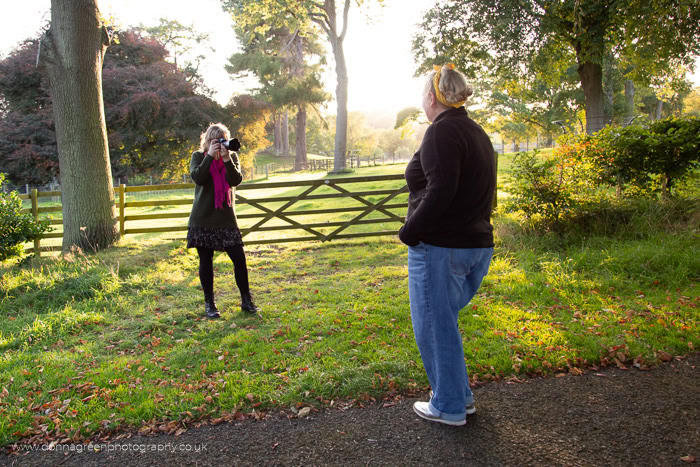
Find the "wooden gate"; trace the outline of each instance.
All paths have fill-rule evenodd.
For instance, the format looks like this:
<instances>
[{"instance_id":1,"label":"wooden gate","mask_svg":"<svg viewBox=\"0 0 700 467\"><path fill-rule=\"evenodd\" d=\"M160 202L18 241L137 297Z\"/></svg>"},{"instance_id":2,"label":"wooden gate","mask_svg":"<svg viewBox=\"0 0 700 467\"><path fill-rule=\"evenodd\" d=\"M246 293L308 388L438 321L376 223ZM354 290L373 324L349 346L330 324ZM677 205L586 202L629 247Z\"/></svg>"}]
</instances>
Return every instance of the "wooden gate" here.
<instances>
[{"instance_id":1,"label":"wooden gate","mask_svg":"<svg viewBox=\"0 0 700 467\"><path fill-rule=\"evenodd\" d=\"M243 185L236 189L236 203L247 204L257 209L260 213L238 215L239 219L259 219L252 226L240 229L243 237L255 232L265 232L285 230L303 230L311 235L300 237L290 237L256 240L245 240L246 244L253 244L307 241L311 240L328 241L336 239L388 235L395 235L405 218L391 211L393 209L407 209L407 202L391 203L397 196L409 190L404 182L397 188L352 191L341 186L351 184L403 180L403 175L357 177ZM335 207L308 210L302 209L295 210L294 206L305 201L330 200L339 198L356 201L356 206ZM251 198L240 193L254 190L288 188L289 187L306 187L298 195L264 198ZM324 215L331 216L343 213L357 213L351 219L329 220L325 222L302 223L292 218L297 216ZM348 228L355 226L375 224L389 222L396 223L396 228L389 230L370 231L347 233ZM269 225L277 218L285 224L276 226ZM265 205L275 203L285 203L275 209ZM380 213L380 217L367 218L374 213ZM372 200L367 198L380 198Z\"/></svg>"},{"instance_id":2,"label":"wooden gate","mask_svg":"<svg viewBox=\"0 0 700 467\"><path fill-rule=\"evenodd\" d=\"M328 178L316 180L243 184L236 188L237 215L245 244L266 244L305 241L328 241L339 239L387 235L396 235L400 226L404 221L408 201L395 198L408 191L403 175ZM186 221L192 201L191 197L177 199L176 190L181 197L183 191L194 194L194 183L182 184L114 187L120 235L152 233L186 232ZM60 197L60 192L38 192L34 190L31 195L20 196L31 201L31 207L24 210L37 218L62 212L61 205L39 206L39 198ZM41 246L41 239L61 239L61 231L45 234L24 251L28 253L60 250L60 246ZM291 234L270 237L270 232L301 231L308 233L302 237ZM149 196L157 198L144 201L133 199L151 192L162 194ZM166 212L146 213L142 211L155 207L166 208ZM164 220L179 220L178 225L158 225ZM53 216L50 223L58 227L63 221ZM314 203L309 208L300 203ZM385 223L392 223L391 228L381 225ZM254 197L253 193L261 193L262 196ZM360 185L353 189L347 185ZM311 221L298 220L305 217ZM367 226L363 230L357 226Z\"/></svg>"}]
</instances>

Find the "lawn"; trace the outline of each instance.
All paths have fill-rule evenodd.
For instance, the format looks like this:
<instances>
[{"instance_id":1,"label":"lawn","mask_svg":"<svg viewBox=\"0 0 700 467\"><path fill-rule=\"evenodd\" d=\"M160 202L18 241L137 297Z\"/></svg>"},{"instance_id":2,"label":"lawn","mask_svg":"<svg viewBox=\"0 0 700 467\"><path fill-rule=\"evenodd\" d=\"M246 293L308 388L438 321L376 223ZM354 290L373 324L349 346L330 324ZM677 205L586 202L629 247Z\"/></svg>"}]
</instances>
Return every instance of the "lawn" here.
<instances>
[{"instance_id":1,"label":"lawn","mask_svg":"<svg viewBox=\"0 0 700 467\"><path fill-rule=\"evenodd\" d=\"M230 260L223 254L215 258L217 304L223 312L221 321L203 320L203 300L198 281L196 253L185 249L183 242L151 235L127 237L115 247L95 255L74 254L0 265L0 446L19 440L75 442L96 437L117 436L123 430L176 432L198 423L284 410L293 416L301 408L355 404L425 390L428 385L413 337L408 306L406 248L394 237L324 243L296 243L247 247L252 293L263 312L254 318L241 313ZM697 283L700 278L700 254L696 226L657 229L635 236L573 238L527 235L512 217L500 213L495 219L497 246L491 269L480 292L460 316L466 358L475 384L497 379L520 379L540 374L579 373L607 365L643 368L695 350L699 344Z\"/></svg>"}]
</instances>

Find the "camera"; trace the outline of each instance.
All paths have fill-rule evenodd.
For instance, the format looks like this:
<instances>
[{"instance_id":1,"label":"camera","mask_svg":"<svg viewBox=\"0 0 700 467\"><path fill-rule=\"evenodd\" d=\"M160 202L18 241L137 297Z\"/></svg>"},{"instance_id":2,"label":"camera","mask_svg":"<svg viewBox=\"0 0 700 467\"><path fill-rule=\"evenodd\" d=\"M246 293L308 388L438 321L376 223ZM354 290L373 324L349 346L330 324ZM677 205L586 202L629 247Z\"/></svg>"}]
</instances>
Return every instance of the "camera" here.
<instances>
[{"instance_id":1,"label":"camera","mask_svg":"<svg viewBox=\"0 0 700 467\"><path fill-rule=\"evenodd\" d=\"M234 138L230 140L228 140L224 138L220 138L218 141L222 145L228 150L233 151L237 151L240 149L241 145L238 139Z\"/></svg>"}]
</instances>

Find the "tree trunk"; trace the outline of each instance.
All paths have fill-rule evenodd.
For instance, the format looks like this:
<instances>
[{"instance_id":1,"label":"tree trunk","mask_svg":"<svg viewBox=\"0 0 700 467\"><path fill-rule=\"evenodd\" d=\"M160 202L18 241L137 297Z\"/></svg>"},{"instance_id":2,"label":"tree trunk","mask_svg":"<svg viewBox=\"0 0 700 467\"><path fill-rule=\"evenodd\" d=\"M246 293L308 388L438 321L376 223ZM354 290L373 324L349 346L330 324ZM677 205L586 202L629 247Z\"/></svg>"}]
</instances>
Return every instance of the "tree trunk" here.
<instances>
[{"instance_id":1,"label":"tree trunk","mask_svg":"<svg viewBox=\"0 0 700 467\"><path fill-rule=\"evenodd\" d=\"M605 61L604 70L604 120L605 124L612 122L614 107L614 58L608 56Z\"/></svg>"},{"instance_id":2,"label":"tree trunk","mask_svg":"<svg viewBox=\"0 0 700 467\"><path fill-rule=\"evenodd\" d=\"M668 199L670 196L670 177L666 174L664 174L662 178L662 191L661 195L662 199Z\"/></svg>"},{"instance_id":3,"label":"tree trunk","mask_svg":"<svg viewBox=\"0 0 700 467\"><path fill-rule=\"evenodd\" d=\"M659 99L657 99L657 105L655 117L655 120L660 120L662 117L663 101Z\"/></svg>"},{"instance_id":4,"label":"tree trunk","mask_svg":"<svg viewBox=\"0 0 700 467\"><path fill-rule=\"evenodd\" d=\"M315 20L327 34L335 58L337 83L336 90L337 111L334 156L334 172L340 172L346 170L347 132L348 114L347 110L348 90L348 78L347 69L343 46L343 42L347 31L351 0L344 0L342 33L338 34L337 29L337 16L335 0L324 0L323 5L318 5L325 14L325 20Z\"/></svg>"},{"instance_id":5,"label":"tree trunk","mask_svg":"<svg viewBox=\"0 0 700 467\"><path fill-rule=\"evenodd\" d=\"M295 170L305 170L308 166L306 140L306 125L307 117L306 106L302 104L299 106L296 118L296 147Z\"/></svg>"},{"instance_id":6,"label":"tree trunk","mask_svg":"<svg viewBox=\"0 0 700 467\"><path fill-rule=\"evenodd\" d=\"M275 112L274 117L274 151L276 156L280 155L282 151L282 134L281 121L281 117L279 112Z\"/></svg>"},{"instance_id":7,"label":"tree trunk","mask_svg":"<svg viewBox=\"0 0 700 467\"><path fill-rule=\"evenodd\" d=\"M334 49L334 55L336 63L337 83L336 91L337 107L335 143L334 166L334 172L344 171L346 167L347 134L348 114L347 108L348 94L348 77L345 59L342 42L339 41L337 45Z\"/></svg>"},{"instance_id":8,"label":"tree trunk","mask_svg":"<svg viewBox=\"0 0 700 467\"><path fill-rule=\"evenodd\" d=\"M51 26L45 37L46 54L42 55L46 72L49 79L54 112L62 192L63 220L63 252L68 251L74 246L93 251L109 246L118 239L119 233L116 224L116 215L102 93L102 68L104 55L109 42L109 37L101 22L96 0L51 0Z\"/></svg>"},{"instance_id":9,"label":"tree trunk","mask_svg":"<svg viewBox=\"0 0 700 467\"><path fill-rule=\"evenodd\" d=\"M604 98L602 82L602 69L601 64L586 62L578 66L578 72L584 92L585 99L586 121L586 133L590 135L602 129L606 124Z\"/></svg>"},{"instance_id":10,"label":"tree trunk","mask_svg":"<svg viewBox=\"0 0 700 467\"><path fill-rule=\"evenodd\" d=\"M625 114L625 125L630 125L634 117L635 110L634 101L635 88L633 80L625 80L625 92L626 105Z\"/></svg>"},{"instance_id":11,"label":"tree trunk","mask_svg":"<svg viewBox=\"0 0 700 467\"><path fill-rule=\"evenodd\" d=\"M282 116L281 128L282 132L282 154L288 157L289 153L289 131L288 112L285 110Z\"/></svg>"}]
</instances>

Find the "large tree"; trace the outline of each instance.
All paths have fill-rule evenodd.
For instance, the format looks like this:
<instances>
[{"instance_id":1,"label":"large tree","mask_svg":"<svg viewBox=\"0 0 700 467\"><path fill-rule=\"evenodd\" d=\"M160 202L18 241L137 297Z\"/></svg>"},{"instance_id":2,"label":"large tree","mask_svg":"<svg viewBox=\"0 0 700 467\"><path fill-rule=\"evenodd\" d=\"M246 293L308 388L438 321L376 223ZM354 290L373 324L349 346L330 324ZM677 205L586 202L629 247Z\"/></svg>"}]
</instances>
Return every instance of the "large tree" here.
<instances>
[{"instance_id":1,"label":"large tree","mask_svg":"<svg viewBox=\"0 0 700 467\"><path fill-rule=\"evenodd\" d=\"M336 91L337 108L334 159L334 172L346 170L346 159L348 115L347 105L348 99L348 75L344 49L344 42L348 28L349 11L353 3L360 7L367 1L363 0L341 0L341 4L336 4L336 0L221 0L224 9L233 12L238 10L245 12L236 16L240 19L251 21L258 32L264 33L272 27L286 24L291 31L296 27L289 27L289 23L303 25L310 21L319 26L326 36L331 46L334 58L337 82ZM376 0L377 4L382 5L384 0ZM338 16L342 16L342 26L338 20Z\"/></svg>"},{"instance_id":2,"label":"large tree","mask_svg":"<svg viewBox=\"0 0 700 467\"><path fill-rule=\"evenodd\" d=\"M9 179L16 184L46 184L58 175L58 155L56 149L56 139L51 102L46 84L36 66L38 47L38 39L30 39L21 44L0 62L0 100L4 103L3 111L0 115L0 172L6 173Z\"/></svg>"},{"instance_id":3,"label":"large tree","mask_svg":"<svg viewBox=\"0 0 700 467\"><path fill-rule=\"evenodd\" d=\"M45 68L50 84L49 88L54 110L62 190L63 224L63 250L66 251L75 246L88 250L100 249L111 245L118 239L119 233L116 224L116 215L102 93L102 68L104 56L110 41L110 36L102 20L96 0L51 0L51 26L42 39L40 63Z\"/></svg>"},{"instance_id":4,"label":"large tree","mask_svg":"<svg viewBox=\"0 0 700 467\"><path fill-rule=\"evenodd\" d=\"M419 61L463 60L471 64L468 70L477 75L491 70L501 77L520 79L530 76L532 65L543 49L553 46L567 48L574 56L580 83L584 93L586 114L586 132L593 133L610 121L610 107L606 105L606 91L604 87L604 65L606 59L623 60L648 74L657 76L680 64L691 64L693 56L700 52L700 7L695 0L442 0L428 12L422 25L422 31L414 39L414 51ZM461 56L445 56L446 50Z\"/></svg>"},{"instance_id":5,"label":"large tree","mask_svg":"<svg viewBox=\"0 0 700 467\"><path fill-rule=\"evenodd\" d=\"M179 69L167 60L168 52L157 39L145 37L135 30L117 31L118 40L107 49L102 72L103 96L108 136L112 175L124 181L132 175L149 173L153 175L182 172L203 128L210 122L226 120L230 114L210 98L196 92L196 85L187 72ZM5 112L0 118L0 167L14 183L44 184L60 176L52 104L47 84L36 67L38 40L27 40L0 62L0 96L5 103Z\"/></svg>"},{"instance_id":6,"label":"large tree","mask_svg":"<svg viewBox=\"0 0 700 467\"><path fill-rule=\"evenodd\" d=\"M488 113L487 118L489 122L496 114L500 122L498 127L504 128L503 123L507 121L506 127L511 136L522 135L531 131L542 134L548 143L552 141L554 134L559 132L561 126L570 127L575 120L577 112L583 107L583 94L577 84L576 67L571 65L570 56L545 49L532 64L530 75L519 79L494 75L487 87L486 98L487 104L483 110ZM479 89L479 94L484 95L483 90ZM528 128L523 132L522 125ZM486 80L482 80L483 87Z\"/></svg>"},{"instance_id":7,"label":"large tree","mask_svg":"<svg viewBox=\"0 0 700 467\"><path fill-rule=\"evenodd\" d=\"M155 38L143 37L137 31L128 30L119 33L119 43L111 46L105 58L103 81L105 107L114 175L122 177L140 173L178 173L188 161L192 149L198 145L199 134L210 122L226 120L228 113L209 97L196 93L197 84L188 73L167 61L168 53L164 45Z\"/></svg>"},{"instance_id":8,"label":"large tree","mask_svg":"<svg viewBox=\"0 0 700 467\"><path fill-rule=\"evenodd\" d=\"M328 99L318 78L320 65L324 63L321 49L312 31L304 27L305 33L299 28L292 32L285 26L268 30L266 34L261 34L244 21L236 21L237 25L236 29L237 35L244 44L243 51L232 56L226 70L233 74L252 73L262 85L256 93L276 110L276 115L285 114L288 108L296 108L296 147L295 168L299 170L307 167L306 133L307 107L322 103ZM275 117L275 147L278 148L279 139L286 137L278 128L279 118ZM309 58L315 58L317 63L313 65L309 64Z\"/></svg>"},{"instance_id":9,"label":"large tree","mask_svg":"<svg viewBox=\"0 0 700 467\"><path fill-rule=\"evenodd\" d=\"M158 25L148 27L141 25L134 29L155 40L169 51L169 55L176 67L185 73L188 81L192 83L198 93L210 96L213 92L205 85L199 69L202 61L205 57L201 54L192 57L192 52L208 43L210 34L200 32L192 25L186 26L178 21L160 17ZM207 46L210 52L214 51L213 47Z\"/></svg>"}]
</instances>

